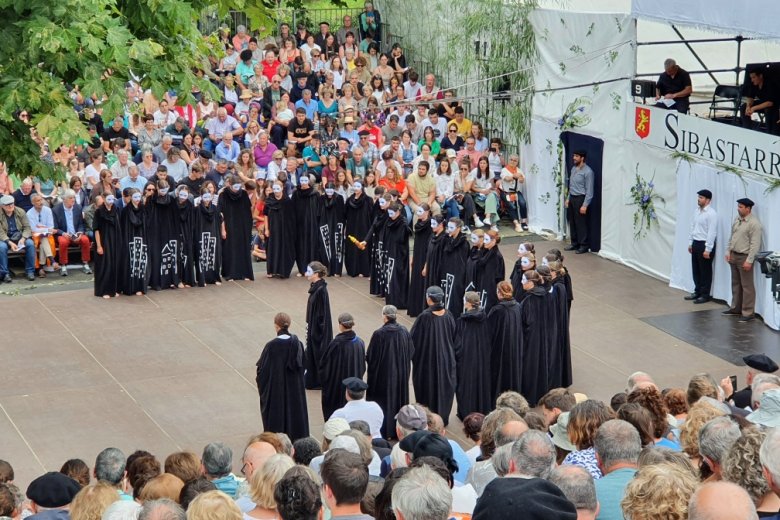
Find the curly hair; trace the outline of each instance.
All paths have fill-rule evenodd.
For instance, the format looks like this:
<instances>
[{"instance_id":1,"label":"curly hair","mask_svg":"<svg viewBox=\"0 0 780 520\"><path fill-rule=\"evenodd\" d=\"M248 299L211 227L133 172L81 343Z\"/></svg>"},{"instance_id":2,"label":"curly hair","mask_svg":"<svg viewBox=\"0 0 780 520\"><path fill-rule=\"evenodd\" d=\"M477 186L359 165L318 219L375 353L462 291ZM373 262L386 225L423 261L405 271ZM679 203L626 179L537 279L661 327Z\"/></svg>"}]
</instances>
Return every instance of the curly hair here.
<instances>
[{"instance_id":1,"label":"curly hair","mask_svg":"<svg viewBox=\"0 0 780 520\"><path fill-rule=\"evenodd\" d=\"M662 390L664 402L670 414L675 416L687 413L689 409L686 393L683 389L677 388L671 388Z\"/></svg>"},{"instance_id":2,"label":"curly hair","mask_svg":"<svg viewBox=\"0 0 780 520\"><path fill-rule=\"evenodd\" d=\"M575 445L578 450L584 450L593 446L597 430L604 423L614 417L614 415L610 408L600 401L589 399L575 405L570 412L567 431L571 442Z\"/></svg>"},{"instance_id":3,"label":"curly hair","mask_svg":"<svg viewBox=\"0 0 780 520\"><path fill-rule=\"evenodd\" d=\"M316 520L322 504L319 485L309 477L288 473L275 485L274 498L280 517L285 520L299 519L304 520Z\"/></svg>"},{"instance_id":4,"label":"curly hair","mask_svg":"<svg viewBox=\"0 0 780 520\"><path fill-rule=\"evenodd\" d=\"M687 520L688 503L698 484L698 480L688 471L673 463L663 463L641 467L632 481L628 483L621 505L626 520Z\"/></svg>"},{"instance_id":5,"label":"curly hair","mask_svg":"<svg viewBox=\"0 0 780 520\"><path fill-rule=\"evenodd\" d=\"M751 427L743 430L740 438L729 449L722 462L722 475L724 480L735 483L747 491L756 506L758 506L765 495L771 491L762 471L762 467L759 456L760 447L767 434L756 428Z\"/></svg>"},{"instance_id":6,"label":"curly hair","mask_svg":"<svg viewBox=\"0 0 780 520\"><path fill-rule=\"evenodd\" d=\"M688 413L687 419L680 428L680 442L683 450L690 458L697 458L700 456L698 439L701 428L709 421L717 417L725 415L724 412L705 402L696 402L690 409Z\"/></svg>"},{"instance_id":7,"label":"curly hair","mask_svg":"<svg viewBox=\"0 0 780 520\"><path fill-rule=\"evenodd\" d=\"M654 438L660 438L664 436L669 426L667 420L667 409L662 396L658 389L653 387L646 387L644 388L638 388L629 393L627 400L628 403L637 403L641 405L649 411L653 418L653 432Z\"/></svg>"}]
</instances>

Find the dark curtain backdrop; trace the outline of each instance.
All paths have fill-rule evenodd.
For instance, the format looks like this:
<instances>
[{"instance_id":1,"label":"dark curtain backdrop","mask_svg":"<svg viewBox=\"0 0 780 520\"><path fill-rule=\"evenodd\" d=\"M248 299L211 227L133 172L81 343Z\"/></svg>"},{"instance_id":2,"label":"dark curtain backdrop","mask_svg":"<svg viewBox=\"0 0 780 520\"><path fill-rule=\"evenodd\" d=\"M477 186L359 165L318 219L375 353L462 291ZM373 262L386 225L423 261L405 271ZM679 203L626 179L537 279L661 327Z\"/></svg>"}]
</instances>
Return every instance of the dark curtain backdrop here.
<instances>
[{"instance_id":1,"label":"dark curtain backdrop","mask_svg":"<svg viewBox=\"0 0 780 520\"><path fill-rule=\"evenodd\" d=\"M594 196L591 204L588 209L588 233L590 250L597 253L600 249L601 231L602 185L602 164L604 141L591 136L566 131L560 135L565 149L565 182L568 187L569 172L573 166L572 155L575 150L583 150L587 153L586 163L594 172Z\"/></svg>"}]
</instances>

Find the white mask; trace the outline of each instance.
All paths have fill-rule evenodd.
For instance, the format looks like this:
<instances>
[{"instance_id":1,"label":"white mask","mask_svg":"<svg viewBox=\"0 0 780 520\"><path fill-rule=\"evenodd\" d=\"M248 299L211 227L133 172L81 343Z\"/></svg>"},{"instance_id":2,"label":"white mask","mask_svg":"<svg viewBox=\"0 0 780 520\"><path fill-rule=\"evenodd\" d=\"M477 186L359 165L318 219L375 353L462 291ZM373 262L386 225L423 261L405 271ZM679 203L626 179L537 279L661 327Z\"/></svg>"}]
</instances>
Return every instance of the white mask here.
<instances>
[{"instance_id":1,"label":"white mask","mask_svg":"<svg viewBox=\"0 0 780 520\"><path fill-rule=\"evenodd\" d=\"M542 266L548 266L548 261L546 257L543 257L542 260Z\"/></svg>"},{"instance_id":2,"label":"white mask","mask_svg":"<svg viewBox=\"0 0 780 520\"><path fill-rule=\"evenodd\" d=\"M242 184L240 183L235 183L231 185L232 190L237 192L241 190L242 186Z\"/></svg>"},{"instance_id":3,"label":"white mask","mask_svg":"<svg viewBox=\"0 0 780 520\"><path fill-rule=\"evenodd\" d=\"M388 213L389 218L393 218L396 216L397 212L391 209L389 209L387 213Z\"/></svg>"},{"instance_id":4,"label":"white mask","mask_svg":"<svg viewBox=\"0 0 780 520\"><path fill-rule=\"evenodd\" d=\"M210 192L206 192L201 196L201 200L207 202L211 202L209 201L213 200L213 196Z\"/></svg>"},{"instance_id":5,"label":"white mask","mask_svg":"<svg viewBox=\"0 0 780 520\"><path fill-rule=\"evenodd\" d=\"M325 190L325 194L329 197L333 196L335 192L335 190L331 188L326 188Z\"/></svg>"},{"instance_id":6,"label":"white mask","mask_svg":"<svg viewBox=\"0 0 780 520\"><path fill-rule=\"evenodd\" d=\"M272 192L275 193L281 193L282 191L282 187L278 185L274 185L272 188Z\"/></svg>"},{"instance_id":7,"label":"white mask","mask_svg":"<svg viewBox=\"0 0 780 520\"><path fill-rule=\"evenodd\" d=\"M309 266L307 266L307 270L305 272L305 276L310 277L314 275L314 273L313 269Z\"/></svg>"},{"instance_id":8,"label":"white mask","mask_svg":"<svg viewBox=\"0 0 780 520\"><path fill-rule=\"evenodd\" d=\"M387 207L388 203L388 201L383 198L380 198L379 200L379 204L380 208L384 208Z\"/></svg>"},{"instance_id":9,"label":"white mask","mask_svg":"<svg viewBox=\"0 0 780 520\"><path fill-rule=\"evenodd\" d=\"M483 238L483 244L488 245L486 244L490 244L492 241L490 235L485 235Z\"/></svg>"},{"instance_id":10,"label":"white mask","mask_svg":"<svg viewBox=\"0 0 780 520\"><path fill-rule=\"evenodd\" d=\"M309 177L305 176L301 176L303 177L300 177L300 184L303 185L309 185L310 181Z\"/></svg>"},{"instance_id":11,"label":"white mask","mask_svg":"<svg viewBox=\"0 0 780 520\"><path fill-rule=\"evenodd\" d=\"M527 252L526 248L525 248L524 244L520 244L518 248L518 253L523 254Z\"/></svg>"},{"instance_id":12,"label":"white mask","mask_svg":"<svg viewBox=\"0 0 780 520\"><path fill-rule=\"evenodd\" d=\"M528 267L532 264L531 263L530 259L526 258L522 258L521 261L521 266L524 267Z\"/></svg>"},{"instance_id":13,"label":"white mask","mask_svg":"<svg viewBox=\"0 0 780 520\"><path fill-rule=\"evenodd\" d=\"M111 195L109 195L105 198L105 202L110 205L113 205L115 202L115 196Z\"/></svg>"},{"instance_id":14,"label":"white mask","mask_svg":"<svg viewBox=\"0 0 780 520\"><path fill-rule=\"evenodd\" d=\"M189 199L188 192L183 190L179 192L178 196L179 200L183 200L182 201Z\"/></svg>"},{"instance_id":15,"label":"white mask","mask_svg":"<svg viewBox=\"0 0 780 520\"><path fill-rule=\"evenodd\" d=\"M355 191L361 191L363 186L360 182L355 182L353 185L353 187Z\"/></svg>"},{"instance_id":16,"label":"white mask","mask_svg":"<svg viewBox=\"0 0 780 520\"><path fill-rule=\"evenodd\" d=\"M158 192L160 196L166 196L169 190L168 188L160 188L158 191Z\"/></svg>"},{"instance_id":17,"label":"white mask","mask_svg":"<svg viewBox=\"0 0 780 520\"><path fill-rule=\"evenodd\" d=\"M448 233L452 233L456 231L457 230L457 226L455 223L451 222L447 224L447 228L446 228Z\"/></svg>"},{"instance_id":18,"label":"white mask","mask_svg":"<svg viewBox=\"0 0 780 520\"><path fill-rule=\"evenodd\" d=\"M521 280L521 284L524 285L528 283L528 281L525 275L523 275Z\"/></svg>"},{"instance_id":19,"label":"white mask","mask_svg":"<svg viewBox=\"0 0 780 520\"><path fill-rule=\"evenodd\" d=\"M432 219L431 222L431 228L434 229L438 227L439 223L435 220Z\"/></svg>"},{"instance_id":20,"label":"white mask","mask_svg":"<svg viewBox=\"0 0 780 520\"><path fill-rule=\"evenodd\" d=\"M475 234L473 234L470 236L470 240L472 244L477 244L479 240L479 236Z\"/></svg>"},{"instance_id":21,"label":"white mask","mask_svg":"<svg viewBox=\"0 0 780 520\"><path fill-rule=\"evenodd\" d=\"M422 216L424 213L424 209L422 207L418 207L418 209L416 211L416 215L418 216Z\"/></svg>"},{"instance_id":22,"label":"white mask","mask_svg":"<svg viewBox=\"0 0 780 520\"><path fill-rule=\"evenodd\" d=\"M142 199L142 195L139 193L134 193L131 198L132 201L136 203L139 203Z\"/></svg>"}]
</instances>

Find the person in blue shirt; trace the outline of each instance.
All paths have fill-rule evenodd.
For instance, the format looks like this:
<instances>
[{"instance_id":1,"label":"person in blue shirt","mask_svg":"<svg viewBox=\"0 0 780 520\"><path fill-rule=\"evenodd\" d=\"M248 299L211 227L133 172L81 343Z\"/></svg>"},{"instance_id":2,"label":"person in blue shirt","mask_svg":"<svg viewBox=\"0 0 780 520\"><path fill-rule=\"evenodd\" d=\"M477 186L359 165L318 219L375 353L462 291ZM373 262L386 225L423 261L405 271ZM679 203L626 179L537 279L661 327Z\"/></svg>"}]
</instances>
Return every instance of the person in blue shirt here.
<instances>
[{"instance_id":1,"label":"person in blue shirt","mask_svg":"<svg viewBox=\"0 0 780 520\"><path fill-rule=\"evenodd\" d=\"M359 141L359 136L357 131L354 125L355 122L353 116L346 116L343 121L344 127L339 136L346 139L350 142L350 147L356 145Z\"/></svg>"},{"instance_id":2,"label":"person in blue shirt","mask_svg":"<svg viewBox=\"0 0 780 520\"><path fill-rule=\"evenodd\" d=\"M323 156L321 148L321 143L319 135L315 133L313 134L308 146L305 147L302 153L302 159L307 169L315 172L318 180L322 178L323 160Z\"/></svg>"},{"instance_id":3,"label":"person in blue shirt","mask_svg":"<svg viewBox=\"0 0 780 520\"><path fill-rule=\"evenodd\" d=\"M312 99L312 92L308 89L304 89L302 92L302 98L298 100L295 104L296 109L299 108L303 108L306 112L306 117L314 122L318 113L319 107L318 102Z\"/></svg>"},{"instance_id":4,"label":"person in blue shirt","mask_svg":"<svg viewBox=\"0 0 780 520\"><path fill-rule=\"evenodd\" d=\"M225 159L231 162L235 162L238 160L240 153L240 146L234 141L232 132L224 132L222 141L215 147L215 155L216 159Z\"/></svg>"}]
</instances>

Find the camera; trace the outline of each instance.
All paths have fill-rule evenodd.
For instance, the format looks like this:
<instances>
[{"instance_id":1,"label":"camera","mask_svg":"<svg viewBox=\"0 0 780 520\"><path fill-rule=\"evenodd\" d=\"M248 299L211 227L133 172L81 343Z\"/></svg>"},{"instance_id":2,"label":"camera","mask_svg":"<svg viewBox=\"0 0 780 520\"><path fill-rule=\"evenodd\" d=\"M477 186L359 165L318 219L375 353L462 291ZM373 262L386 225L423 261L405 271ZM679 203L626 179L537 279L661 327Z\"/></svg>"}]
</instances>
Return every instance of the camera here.
<instances>
[{"instance_id":1,"label":"camera","mask_svg":"<svg viewBox=\"0 0 780 520\"><path fill-rule=\"evenodd\" d=\"M766 277L772 279L772 291L776 302L780 303L780 252L766 251L757 253L756 260L759 263L761 271Z\"/></svg>"}]
</instances>

